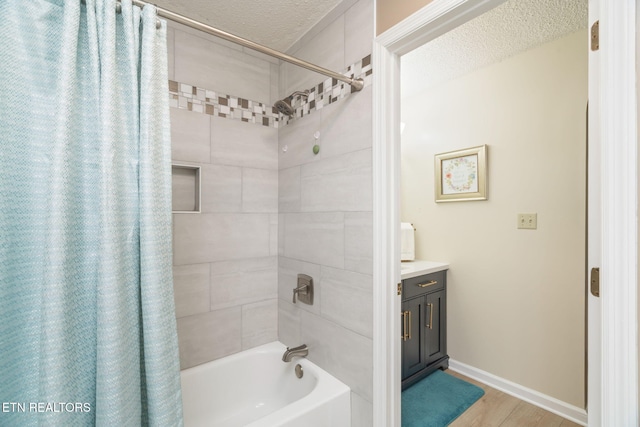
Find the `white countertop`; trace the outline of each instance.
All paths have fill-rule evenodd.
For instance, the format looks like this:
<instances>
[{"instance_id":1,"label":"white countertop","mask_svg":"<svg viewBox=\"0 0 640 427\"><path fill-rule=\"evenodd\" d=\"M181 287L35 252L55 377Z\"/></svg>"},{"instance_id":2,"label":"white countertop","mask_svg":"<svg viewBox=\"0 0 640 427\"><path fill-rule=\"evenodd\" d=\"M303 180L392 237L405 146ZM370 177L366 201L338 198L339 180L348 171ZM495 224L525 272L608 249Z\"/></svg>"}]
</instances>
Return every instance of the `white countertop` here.
<instances>
[{"instance_id":1,"label":"white countertop","mask_svg":"<svg viewBox=\"0 0 640 427\"><path fill-rule=\"evenodd\" d=\"M407 261L401 262L401 278L402 280L415 277L448 269L449 265L448 263L438 262L422 260L415 260L413 261Z\"/></svg>"}]
</instances>

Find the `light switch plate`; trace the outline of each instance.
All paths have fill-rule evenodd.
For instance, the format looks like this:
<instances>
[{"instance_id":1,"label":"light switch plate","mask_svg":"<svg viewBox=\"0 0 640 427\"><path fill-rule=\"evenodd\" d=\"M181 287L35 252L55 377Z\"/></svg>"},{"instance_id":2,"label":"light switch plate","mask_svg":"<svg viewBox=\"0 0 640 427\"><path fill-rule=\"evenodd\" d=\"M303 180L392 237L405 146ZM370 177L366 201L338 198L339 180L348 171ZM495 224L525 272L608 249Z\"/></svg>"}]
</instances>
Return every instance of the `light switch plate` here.
<instances>
[{"instance_id":1,"label":"light switch plate","mask_svg":"<svg viewBox=\"0 0 640 427\"><path fill-rule=\"evenodd\" d=\"M537 213L519 213L518 216L518 229L537 229Z\"/></svg>"}]
</instances>

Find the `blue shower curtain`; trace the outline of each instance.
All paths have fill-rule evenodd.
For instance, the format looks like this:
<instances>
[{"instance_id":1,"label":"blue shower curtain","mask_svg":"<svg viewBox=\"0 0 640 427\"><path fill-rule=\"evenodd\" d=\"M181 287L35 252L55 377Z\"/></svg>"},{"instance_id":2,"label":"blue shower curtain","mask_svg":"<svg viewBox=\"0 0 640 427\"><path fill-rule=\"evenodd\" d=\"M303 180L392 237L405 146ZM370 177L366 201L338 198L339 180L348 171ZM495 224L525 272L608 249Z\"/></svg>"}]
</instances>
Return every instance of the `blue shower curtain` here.
<instances>
[{"instance_id":1,"label":"blue shower curtain","mask_svg":"<svg viewBox=\"0 0 640 427\"><path fill-rule=\"evenodd\" d=\"M1 0L0 9L0 255L0 426L173 426L182 424L180 381L172 281L170 153L166 50L166 22L159 22L151 5L141 10L125 0L117 13L115 0Z\"/></svg>"}]
</instances>

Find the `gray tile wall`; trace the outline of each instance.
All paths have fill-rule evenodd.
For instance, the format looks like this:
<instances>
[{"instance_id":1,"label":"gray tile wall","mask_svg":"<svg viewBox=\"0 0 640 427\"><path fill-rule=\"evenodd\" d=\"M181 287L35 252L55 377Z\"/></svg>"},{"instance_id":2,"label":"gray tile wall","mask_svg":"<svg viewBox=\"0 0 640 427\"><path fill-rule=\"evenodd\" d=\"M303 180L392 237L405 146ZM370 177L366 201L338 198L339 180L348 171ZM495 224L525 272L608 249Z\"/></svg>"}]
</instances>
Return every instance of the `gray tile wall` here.
<instances>
[{"instance_id":1,"label":"gray tile wall","mask_svg":"<svg viewBox=\"0 0 640 427\"><path fill-rule=\"evenodd\" d=\"M372 87L366 88L277 129L171 108L173 161L202 166L202 213L174 215L174 274L181 366L186 368L277 339L290 346L304 342L310 347L310 359L352 387L352 426L372 426L373 365L372 326L373 322L372 267ZM300 69L173 23L169 31L169 79L270 104L296 90L311 88L326 79L322 76ZM373 33L373 0L343 1L340 13L333 13L308 32L289 53L339 72L371 53ZM316 286L315 305L292 304L292 292L298 272L313 276ZM320 154L313 155L314 131L320 131Z\"/></svg>"},{"instance_id":2,"label":"gray tile wall","mask_svg":"<svg viewBox=\"0 0 640 427\"><path fill-rule=\"evenodd\" d=\"M291 346L306 343L310 350L308 358L350 386L352 393L352 423L354 427L372 425L373 363L372 326L373 322L372 265L372 99L371 86L279 128L279 171L278 188L279 235L278 244L278 332L280 341ZM295 46L296 50L289 53L331 69L340 70L371 53L373 33L373 0L359 0L331 22L320 23L324 28ZM324 79L320 76L283 63L280 75L281 96L313 86ZM292 292L298 272L313 276L315 285L315 301L313 306L292 302ZM319 154L313 155L314 131L320 131Z\"/></svg>"},{"instance_id":3,"label":"gray tile wall","mask_svg":"<svg viewBox=\"0 0 640 427\"><path fill-rule=\"evenodd\" d=\"M201 214L174 214L174 285L181 368L187 368L277 339L278 209L278 138L277 129L171 107L172 143L172 158L175 163L201 165L202 185ZM239 47L170 22L168 34L169 77L184 83L267 103L277 96L277 62L266 57L250 53Z\"/></svg>"}]
</instances>

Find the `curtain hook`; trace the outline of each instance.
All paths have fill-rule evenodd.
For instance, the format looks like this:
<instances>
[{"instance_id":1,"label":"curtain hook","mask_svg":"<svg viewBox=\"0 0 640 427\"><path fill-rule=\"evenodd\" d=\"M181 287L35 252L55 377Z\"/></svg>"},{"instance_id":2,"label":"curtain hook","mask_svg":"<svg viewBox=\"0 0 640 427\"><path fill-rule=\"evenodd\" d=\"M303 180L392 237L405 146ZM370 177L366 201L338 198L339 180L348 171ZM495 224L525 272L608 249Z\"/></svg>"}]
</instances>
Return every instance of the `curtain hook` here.
<instances>
[{"instance_id":1,"label":"curtain hook","mask_svg":"<svg viewBox=\"0 0 640 427\"><path fill-rule=\"evenodd\" d=\"M121 14L122 12L122 4L120 2L116 2L116 13Z\"/></svg>"}]
</instances>

